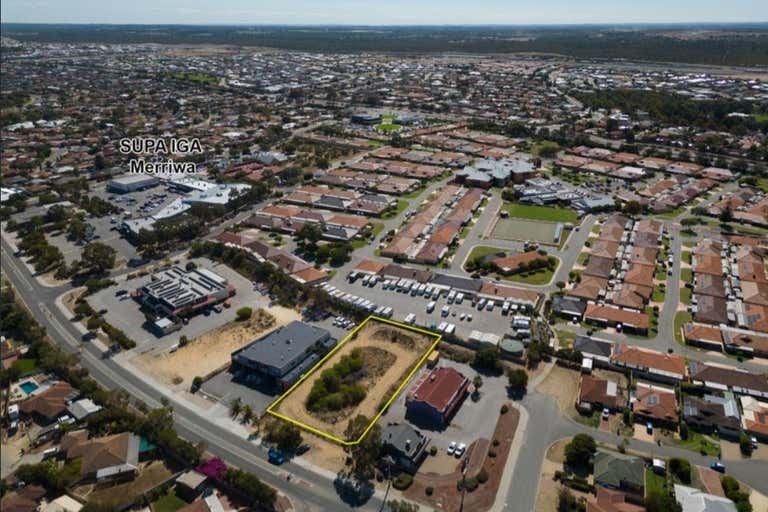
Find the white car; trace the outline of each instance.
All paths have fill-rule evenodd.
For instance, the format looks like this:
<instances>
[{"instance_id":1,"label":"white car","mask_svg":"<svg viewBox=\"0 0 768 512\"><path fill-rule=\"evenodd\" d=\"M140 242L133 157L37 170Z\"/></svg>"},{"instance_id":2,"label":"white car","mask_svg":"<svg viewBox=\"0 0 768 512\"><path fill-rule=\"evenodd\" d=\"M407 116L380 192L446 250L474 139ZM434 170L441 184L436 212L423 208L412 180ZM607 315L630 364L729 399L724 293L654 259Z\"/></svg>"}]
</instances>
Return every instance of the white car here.
<instances>
[{"instance_id":1,"label":"white car","mask_svg":"<svg viewBox=\"0 0 768 512\"><path fill-rule=\"evenodd\" d=\"M447 454L450 455L454 454L457 448L457 443L455 442L451 442L448 447L447 450Z\"/></svg>"},{"instance_id":2,"label":"white car","mask_svg":"<svg viewBox=\"0 0 768 512\"><path fill-rule=\"evenodd\" d=\"M464 443L460 443L456 448L454 452L454 453L457 458L461 458L465 451L467 447L468 446Z\"/></svg>"}]
</instances>

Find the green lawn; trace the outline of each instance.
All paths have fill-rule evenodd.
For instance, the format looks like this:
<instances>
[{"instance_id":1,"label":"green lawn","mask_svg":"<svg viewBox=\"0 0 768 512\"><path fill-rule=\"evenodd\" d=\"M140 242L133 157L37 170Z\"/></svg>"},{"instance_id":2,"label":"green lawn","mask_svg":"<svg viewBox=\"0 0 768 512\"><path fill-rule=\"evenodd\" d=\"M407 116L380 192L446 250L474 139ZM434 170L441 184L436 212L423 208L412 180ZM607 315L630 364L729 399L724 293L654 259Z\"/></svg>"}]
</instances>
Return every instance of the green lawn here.
<instances>
[{"instance_id":1,"label":"green lawn","mask_svg":"<svg viewBox=\"0 0 768 512\"><path fill-rule=\"evenodd\" d=\"M561 329L555 329L555 333L559 341L561 347L572 347L577 335L576 333L569 331Z\"/></svg>"},{"instance_id":2,"label":"green lawn","mask_svg":"<svg viewBox=\"0 0 768 512\"><path fill-rule=\"evenodd\" d=\"M588 251L584 251L579 254L579 255L577 259L577 263L581 265L586 265L588 261L590 253Z\"/></svg>"},{"instance_id":3,"label":"green lawn","mask_svg":"<svg viewBox=\"0 0 768 512\"><path fill-rule=\"evenodd\" d=\"M693 283L693 273L692 268L682 268L681 271L681 280L687 283Z\"/></svg>"},{"instance_id":4,"label":"green lawn","mask_svg":"<svg viewBox=\"0 0 768 512\"><path fill-rule=\"evenodd\" d=\"M665 298L665 287L661 284L655 286L653 290L652 297L652 301L657 302L664 302Z\"/></svg>"},{"instance_id":5,"label":"green lawn","mask_svg":"<svg viewBox=\"0 0 768 512\"><path fill-rule=\"evenodd\" d=\"M715 457L720 454L720 445L718 441L693 430L689 428L688 439L684 440L675 440L674 443L682 448L708 456Z\"/></svg>"},{"instance_id":6,"label":"green lawn","mask_svg":"<svg viewBox=\"0 0 768 512\"><path fill-rule=\"evenodd\" d=\"M768 178L757 178L757 183L756 187L765 193L768 193Z\"/></svg>"},{"instance_id":7,"label":"green lawn","mask_svg":"<svg viewBox=\"0 0 768 512\"><path fill-rule=\"evenodd\" d=\"M401 125L392 123L382 123L380 124L375 126L376 129L380 131L389 132L395 132L400 130L401 129Z\"/></svg>"},{"instance_id":8,"label":"green lawn","mask_svg":"<svg viewBox=\"0 0 768 512\"><path fill-rule=\"evenodd\" d=\"M37 361L34 359L26 358L16 360L12 366L17 368L20 375L24 375L32 372L37 369Z\"/></svg>"},{"instance_id":9,"label":"green lawn","mask_svg":"<svg viewBox=\"0 0 768 512\"><path fill-rule=\"evenodd\" d=\"M684 250L681 254L682 261L686 263L691 264L692 262L692 252L688 250Z\"/></svg>"},{"instance_id":10,"label":"green lawn","mask_svg":"<svg viewBox=\"0 0 768 512\"><path fill-rule=\"evenodd\" d=\"M547 285L552 279L554 272L545 268L532 273L521 273L508 276L502 276L502 279L513 282L534 285Z\"/></svg>"},{"instance_id":11,"label":"green lawn","mask_svg":"<svg viewBox=\"0 0 768 512\"><path fill-rule=\"evenodd\" d=\"M654 217L666 219L673 219L681 214L686 210L686 206L682 206L670 211L658 214L655 214Z\"/></svg>"},{"instance_id":12,"label":"green lawn","mask_svg":"<svg viewBox=\"0 0 768 512\"><path fill-rule=\"evenodd\" d=\"M768 123L768 114L753 114L752 117L756 122L761 123Z\"/></svg>"},{"instance_id":13,"label":"green lawn","mask_svg":"<svg viewBox=\"0 0 768 512\"><path fill-rule=\"evenodd\" d=\"M475 246L470 252L466 260L467 261L471 261L476 258L481 257L500 252L506 252L505 250L497 247L483 246Z\"/></svg>"},{"instance_id":14,"label":"green lawn","mask_svg":"<svg viewBox=\"0 0 768 512\"><path fill-rule=\"evenodd\" d=\"M664 495L668 493L666 478L653 472L650 468L647 468L645 472L645 492L646 497L652 494Z\"/></svg>"},{"instance_id":15,"label":"green lawn","mask_svg":"<svg viewBox=\"0 0 768 512\"><path fill-rule=\"evenodd\" d=\"M681 302L686 305L690 305L692 301L692 289L687 287L681 287L680 290L680 302Z\"/></svg>"},{"instance_id":16,"label":"green lawn","mask_svg":"<svg viewBox=\"0 0 768 512\"><path fill-rule=\"evenodd\" d=\"M576 211L568 209L538 206L526 205L515 203L505 203L502 209L507 212L511 217L545 221L553 222L578 223L578 216Z\"/></svg>"},{"instance_id":17,"label":"green lawn","mask_svg":"<svg viewBox=\"0 0 768 512\"><path fill-rule=\"evenodd\" d=\"M422 185L418 187L418 188L411 192L400 196L401 198L410 199L414 199L418 197L425 191L426 187Z\"/></svg>"},{"instance_id":18,"label":"green lawn","mask_svg":"<svg viewBox=\"0 0 768 512\"><path fill-rule=\"evenodd\" d=\"M531 148L531 153L539 157L543 151L545 153L553 151L557 151L561 148L556 142L550 141L542 141L533 144Z\"/></svg>"},{"instance_id":19,"label":"green lawn","mask_svg":"<svg viewBox=\"0 0 768 512\"><path fill-rule=\"evenodd\" d=\"M399 199L396 206L394 210L389 210L383 214L383 218L390 218L394 217L398 215L408 207L409 202L403 199Z\"/></svg>"},{"instance_id":20,"label":"green lawn","mask_svg":"<svg viewBox=\"0 0 768 512\"><path fill-rule=\"evenodd\" d=\"M684 311L680 311L675 314L674 320L674 333L676 342L681 345L685 345L684 339L682 333L682 326L686 323L691 322L693 318L690 312Z\"/></svg>"},{"instance_id":21,"label":"green lawn","mask_svg":"<svg viewBox=\"0 0 768 512\"><path fill-rule=\"evenodd\" d=\"M352 240L351 245L354 249L358 249L375 242L375 240L383 230L385 227L384 223L373 222L371 232L373 238L368 238L360 240Z\"/></svg>"},{"instance_id":22,"label":"green lawn","mask_svg":"<svg viewBox=\"0 0 768 512\"><path fill-rule=\"evenodd\" d=\"M174 512L187 505L187 503L170 491L169 493L162 497L152 504L152 512Z\"/></svg>"}]
</instances>

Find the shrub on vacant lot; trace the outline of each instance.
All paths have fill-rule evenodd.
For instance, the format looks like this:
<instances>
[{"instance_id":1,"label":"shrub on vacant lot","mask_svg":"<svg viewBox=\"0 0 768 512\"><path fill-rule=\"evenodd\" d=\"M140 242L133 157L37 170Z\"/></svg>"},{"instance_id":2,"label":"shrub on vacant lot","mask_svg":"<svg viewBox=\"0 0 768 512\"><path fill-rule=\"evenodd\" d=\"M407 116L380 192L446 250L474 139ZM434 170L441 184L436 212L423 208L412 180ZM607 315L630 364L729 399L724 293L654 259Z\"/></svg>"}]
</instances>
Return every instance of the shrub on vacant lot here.
<instances>
[{"instance_id":1,"label":"shrub on vacant lot","mask_svg":"<svg viewBox=\"0 0 768 512\"><path fill-rule=\"evenodd\" d=\"M250 318L252 314L252 309L249 307L243 307L239 309L238 309L236 313L238 322L239 321L244 321L250 319Z\"/></svg>"}]
</instances>

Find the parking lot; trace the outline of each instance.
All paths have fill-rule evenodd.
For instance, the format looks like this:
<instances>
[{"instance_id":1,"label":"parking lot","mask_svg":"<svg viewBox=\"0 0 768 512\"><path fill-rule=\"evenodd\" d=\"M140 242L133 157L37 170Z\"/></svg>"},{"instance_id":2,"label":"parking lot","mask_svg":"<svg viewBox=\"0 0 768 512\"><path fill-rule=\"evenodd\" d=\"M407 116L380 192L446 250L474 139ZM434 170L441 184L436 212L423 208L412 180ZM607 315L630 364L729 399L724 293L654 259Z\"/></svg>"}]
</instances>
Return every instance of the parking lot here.
<instances>
[{"instance_id":1,"label":"parking lot","mask_svg":"<svg viewBox=\"0 0 768 512\"><path fill-rule=\"evenodd\" d=\"M188 324L181 329L160 338L144 328L145 318L138 303L126 295L119 297L115 295L118 290L132 291L150 281L150 275L129 280L117 286L113 286L100 291L89 298L89 303L96 309L106 309L105 318L109 323L125 332L126 335L137 343L136 351L143 352L151 350L159 351L166 350L176 343L182 335L192 340L205 332L221 326L235 319L237 309L246 305L254 309L268 306L269 300L254 290L251 282L225 265L213 262L204 258L192 260L202 268L207 268L226 278L236 288L236 293L231 299L231 308L223 309L221 313L212 312L207 316L201 313L191 318ZM188 260L181 259L179 265L183 267Z\"/></svg>"},{"instance_id":2,"label":"parking lot","mask_svg":"<svg viewBox=\"0 0 768 512\"><path fill-rule=\"evenodd\" d=\"M437 331L442 323L455 325L454 334L465 339L475 330L492 333L500 335L511 331L510 324L513 314L503 315L501 303L498 301L491 311L485 302L482 311L467 298L458 303L455 299L450 305L445 290L437 297L404 293L391 288L386 290L380 280L373 287L364 285L362 279L358 279L351 283L345 277L337 275L331 285L347 294L368 300L378 308L391 308L391 318L396 321L403 322ZM431 302L435 303L433 310L427 311Z\"/></svg>"}]
</instances>

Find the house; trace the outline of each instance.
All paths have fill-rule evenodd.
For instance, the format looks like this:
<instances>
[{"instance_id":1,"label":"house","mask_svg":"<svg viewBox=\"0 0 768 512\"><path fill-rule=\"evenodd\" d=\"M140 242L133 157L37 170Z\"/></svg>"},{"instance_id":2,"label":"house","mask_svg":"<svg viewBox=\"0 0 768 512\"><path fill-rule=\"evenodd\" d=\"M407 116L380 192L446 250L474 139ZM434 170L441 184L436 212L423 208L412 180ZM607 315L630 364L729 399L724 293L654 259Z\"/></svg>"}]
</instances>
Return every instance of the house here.
<instances>
[{"instance_id":1,"label":"house","mask_svg":"<svg viewBox=\"0 0 768 512\"><path fill-rule=\"evenodd\" d=\"M599 486L596 489L596 497L595 501L588 501L587 504L586 512L645 512L645 507L626 501L629 496L623 492Z\"/></svg>"},{"instance_id":2,"label":"house","mask_svg":"<svg viewBox=\"0 0 768 512\"><path fill-rule=\"evenodd\" d=\"M603 326L608 326L620 328L625 330L643 334L647 332L649 327L650 321L647 314L620 308L615 306L594 304L591 303L587 305L584 317L586 321Z\"/></svg>"},{"instance_id":3,"label":"house","mask_svg":"<svg viewBox=\"0 0 768 512\"><path fill-rule=\"evenodd\" d=\"M748 433L768 443L768 402L762 402L750 396L740 396L739 398L742 411L742 428Z\"/></svg>"},{"instance_id":4,"label":"house","mask_svg":"<svg viewBox=\"0 0 768 512\"><path fill-rule=\"evenodd\" d=\"M623 408L626 404L626 398L619 387L617 382L611 380L593 377L589 375L582 375L579 386L579 391L577 405L578 409L589 411L607 408L613 411Z\"/></svg>"},{"instance_id":5,"label":"house","mask_svg":"<svg viewBox=\"0 0 768 512\"><path fill-rule=\"evenodd\" d=\"M405 423L397 423L388 425L382 429L381 435L383 462L384 462L411 474L415 474L426 455L429 438L422 432Z\"/></svg>"},{"instance_id":6,"label":"house","mask_svg":"<svg viewBox=\"0 0 768 512\"><path fill-rule=\"evenodd\" d=\"M694 321L712 324L727 324L729 321L727 309L727 302L725 298L708 295L695 295L696 303L694 314Z\"/></svg>"},{"instance_id":7,"label":"house","mask_svg":"<svg viewBox=\"0 0 768 512\"><path fill-rule=\"evenodd\" d=\"M468 393L469 379L455 369L448 367L440 367L423 374L406 396L406 409L409 416L426 420L430 423L440 426L446 426Z\"/></svg>"},{"instance_id":8,"label":"house","mask_svg":"<svg viewBox=\"0 0 768 512\"><path fill-rule=\"evenodd\" d=\"M682 512L737 512L736 506L730 499L720 496L705 493L698 489L677 484L674 484L674 493L675 499L682 509Z\"/></svg>"},{"instance_id":9,"label":"house","mask_svg":"<svg viewBox=\"0 0 768 512\"><path fill-rule=\"evenodd\" d=\"M260 379L264 379L284 390L291 385L316 362L321 358L321 354L326 352L335 345L337 340L331 337L330 333L324 329L298 321L293 321L287 325L274 330L232 353L231 358L233 367L244 370Z\"/></svg>"},{"instance_id":10,"label":"house","mask_svg":"<svg viewBox=\"0 0 768 512\"><path fill-rule=\"evenodd\" d=\"M36 485L30 485L22 488L14 493L10 493L3 497L2 501L0 501L0 509L4 512L37 512L39 506L39 502L46 494L46 490L42 486Z\"/></svg>"},{"instance_id":11,"label":"house","mask_svg":"<svg viewBox=\"0 0 768 512\"><path fill-rule=\"evenodd\" d=\"M701 432L712 433L716 432L723 437L738 437L741 426L738 405L732 392L724 392L717 394L706 394L701 397L686 395L683 400L683 419L690 426Z\"/></svg>"},{"instance_id":12,"label":"house","mask_svg":"<svg viewBox=\"0 0 768 512\"><path fill-rule=\"evenodd\" d=\"M77 421L81 421L85 419L89 416L101 410L103 407L96 405L90 398L86 398L71 403L67 408L67 410Z\"/></svg>"},{"instance_id":13,"label":"house","mask_svg":"<svg viewBox=\"0 0 768 512\"><path fill-rule=\"evenodd\" d=\"M683 334L686 344L699 346L706 349L721 352L723 348L723 344L722 333L720 328L712 326L700 324L689 323L682 325Z\"/></svg>"},{"instance_id":14,"label":"house","mask_svg":"<svg viewBox=\"0 0 768 512\"><path fill-rule=\"evenodd\" d=\"M208 480L208 477L199 472L192 469L189 469L180 475L176 480L175 493L187 501L191 501L201 494L205 485Z\"/></svg>"},{"instance_id":15,"label":"house","mask_svg":"<svg viewBox=\"0 0 768 512\"><path fill-rule=\"evenodd\" d=\"M138 288L133 295L146 308L152 311L158 316L175 317L185 311L198 312L217 303L225 300L235 294L235 288L228 283L227 279L205 268L196 268L188 270L176 265L170 268L154 273L150 282Z\"/></svg>"},{"instance_id":16,"label":"house","mask_svg":"<svg viewBox=\"0 0 768 512\"><path fill-rule=\"evenodd\" d=\"M88 430L77 430L66 433L62 438L60 445L61 449L66 452L67 460L81 458L80 472L82 477L99 481L135 477L138 472L138 465L140 441L139 436L128 432L102 437L88 439Z\"/></svg>"},{"instance_id":17,"label":"house","mask_svg":"<svg viewBox=\"0 0 768 512\"><path fill-rule=\"evenodd\" d=\"M675 391L672 389L646 383L638 382L632 397L630 399L630 405L633 411L635 421L643 423L651 422L654 425L670 429L675 429L678 423L677 402Z\"/></svg>"},{"instance_id":18,"label":"house","mask_svg":"<svg viewBox=\"0 0 768 512\"><path fill-rule=\"evenodd\" d=\"M79 396L79 391L75 389L68 383L64 381L60 381L51 385L42 391L37 390L37 392L22 402L19 407L22 413L32 416L41 424L46 424L53 421L65 412L70 401Z\"/></svg>"},{"instance_id":19,"label":"house","mask_svg":"<svg viewBox=\"0 0 768 512\"><path fill-rule=\"evenodd\" d=\"M586 303L576 297L564 296L557 296L553 298L552 305L552 312L556 315L576 321L581 321L586 310Z\"/></svg>"},{"instance_id":20,"label":"house","mask_svg":"<svg viewBox=\"0 0 768 512\"><path fill-rule=\"evenodd\" d=\"M580 335L574 340L573 349L582 353L583 356L600 362L604 365L608 365L613 351L613 343L609 341L587 336Z\"/></svg>"},{"instance_id":21,"label":"house","mask_svg":"<svg viewBox=\"0 0 768 512\"><path fill-rule=\"evenodd\" d=\"M727 391L754 396L760 398L768 398L768 377L763 374L756 374L737 368L704 363L696 361L691 361L688 367L690 377L692 382L709 390L718 391Z\"/></svg>"},{"instance_id":22,"label":"house","mask_svg":"<svg viewBox=\"0 0 768 512\"><path fill-rule=\"evenodd\" d=\"M642 496L645 488L645 465L643 460L637 457L598 450L594 457L594 480L597 485L611 489L618 490Z\"/></svg>"},{"instance_id":23,"label":"house","mask_svg":"<svg viewBox=\"0 0 768 512\"><path fill-rule=\"evenodd\" d=\"M624 344L617 344L611 361L616 367L631 369L634 373L653 380L675 383L685 378L686 374L685 358L674 354L663 353Z\"/></svg>"}]
</instances>

